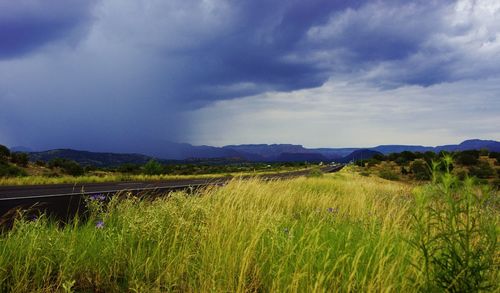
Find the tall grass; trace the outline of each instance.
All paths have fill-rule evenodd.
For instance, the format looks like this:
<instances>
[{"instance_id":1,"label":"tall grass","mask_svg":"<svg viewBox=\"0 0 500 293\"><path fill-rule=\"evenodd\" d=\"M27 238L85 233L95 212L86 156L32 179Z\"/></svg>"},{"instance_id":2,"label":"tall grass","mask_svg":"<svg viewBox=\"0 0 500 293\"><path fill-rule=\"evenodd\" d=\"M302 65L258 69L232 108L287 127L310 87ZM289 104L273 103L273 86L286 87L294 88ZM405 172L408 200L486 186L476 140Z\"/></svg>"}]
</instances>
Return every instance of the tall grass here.
<instances>
[{"instance_id":1,"label":"tall grass","mask_svg":"<svg viewBox=\"0 0 500 293\"><path fill-rule=\"evenodd\" d=\"M123 200L115 197L106 206L106 212L102 212L100 204L94 207L92 215L84 222L76 218L72 224L61 227L43 216L35 220L19 219L12 229L0 237L0 291L27 292L39 291L152 292L176 291L189 292L232 292L253 291L294 292L329 292L336 291L359 292L405 292L425 289L425 275L413 264L421 258L408 240L414 233L411 227L413 199L411 188L404 184L356 175L348 171L312 178L300 178L284 181L234 180L225 187L208 189L197 194L190 195L180 192L152 200L143 200L132 197Z\"/></svg>"},{"instance_id":2,"label":"tall grass","mask_svg":"<svg viewBox=\"0 0 500 293\"><path fill-rule=\"evenodd\" d=\"M96 183L131 181L158 181L167 180L188 179L221 178L229 176L237 177L244 176L250 176L283 173L292 171L305 170L306 168L301 169L293 169L269 171L241 172L237 172L222 174L208 174L186 175L171 175L167 174L157 175L147 175L143 174L135 175L131 174L115 173L100 175L90 175L76 176L64 175L53 177L37 175L33 175L22 177L0 177L0 186L14 185L31 185L54 184Z\"/></svg>"}]
</instances>

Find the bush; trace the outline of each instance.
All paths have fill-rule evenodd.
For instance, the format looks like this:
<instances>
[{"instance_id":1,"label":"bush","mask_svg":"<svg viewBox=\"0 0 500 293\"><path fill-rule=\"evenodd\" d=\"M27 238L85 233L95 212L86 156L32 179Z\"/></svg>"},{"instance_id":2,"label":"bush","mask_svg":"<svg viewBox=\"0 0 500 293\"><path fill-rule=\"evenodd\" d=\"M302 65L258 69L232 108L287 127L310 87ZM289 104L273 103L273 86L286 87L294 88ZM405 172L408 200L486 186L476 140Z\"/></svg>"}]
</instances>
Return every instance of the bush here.
<instances>
[{"instance_id":1,"label":"bush","mask_svg":"<svg viewBox=\"0 0 500 293\"><path fill-rule=\"evenodd\" d=\"M379 172L379 177L383 178L383 179L395 181L399 180L399 176L392 170L388 168L386 169L384 169Z\"/></svg>"},{"instance_id":2,"label":"bush","mask_svg":"<svg viewBox=\"0 0 500 293\"><path fill-rule=\"evenodd\" d=\"M144 166L144 173L148 175L159 175L163 173L163 166L158 162L154 160L149 160Z\"/></svg>"},{"instance_id":3,"label":"bush","mask_svg":"<svg viewBox=\"0 0 500 293\"><path fill-rule=\"evenodd\" d=\"M0 161L3 157L4 159L9 157L10 155L10 151L6 146L2 145L0 145Z\"/></svg>"},{"instance_id":4,"label":"bush","mask_svg":"<svg viewBox=\"0 0 500 293\"><path fill-rule=\"evenodd\" d=\"M0 164L7 164L8 162L8 158L3 156L0 156Z\"/></svg>"},{"instance_id":5,"label":"bush","mask_svg":"<svg viewBox=\"0 0 500 293\"><path fill-rule=\"evenodd\" d=\"M401 174L404 175L408 175L409 173L409 172L403 165L401 168Z\"/></svg>"},{"instance_id":6,"label":"bush","mask_svg":"<svg viewBox=\"0 0 500 293\"><path fill-rule=\"evenodd\" d=\"M463 165L468 166L476 165L478 163L480 154L479 151L473 150L469 150L467 151L463 151L458 153L456 157L457 162Z\"/></svg>"},{"instance_id":7,"label":"bush","mask_svg":"<svg viewBox=\"0 0 500 293\"><path fill-rule=\"evenodd\" d=\"M367 159L367 163L366 166L368 167L372 167L378 165L381 161L377 159L373 158L372 158L368 160Z\"/></svg>"},{"instance_id":8,"label":"bush","mask_svg":"<svg viewBox=\"0 0 500 293\"><path fill-rule=\"evenodd\" d=\"M486 179L494 177L495 173L495 171L488 162L484 161L480 161L477 166L473 166L469 168L469 174L478 178L482 179Z\"/></svg>"},{"instance_id":9,"label":"bush","mask_svg":"<svg viewBox=\"0 0 500 293\"><path fill-rule=\"evenodd\" d=\"M118 172L125 173L139 173L140 171L140 165L136 164L129 163L125 163L125 164L120 165L117 169Z\"/></svg>"},{"instance_id":10,"label":"bush","mask_svg":"<svg viewBox=\"0 0 500 293\"><path fill-rule=\"evenodd\" d=\"M322 171L316 168L312 169L314 170L311 170L307 176L308 177L322 177L324 175Z\"/></svg>"},{"instance_id":11,"label":"bush","mask_svg":"<svg viewBox=\"0 0 500 293\"><path fill-rule=\"evenodd\" d=\"M48 164L50 168L61 168L63 172L69 175L75 176L79 176L84 174L84 169L76 162L75 161L62 158L55 158L57 159L52 159Z\"/></svg>"},{"instance_id":12,"label":"bush","mask_svg":"<svg viewBox=\"0 0 500 293\"><path fill-rule=\"evenodd\" d=\"M46 166L46 163L44 161L38 160L34 162L36 163L35 164L38 166L43 166L41 167Z\"/></svg>"},{"instance_id":13,"label":"bush","mask_svg":"<svg viewBox=\"0 0 500 293\"><path fill-rule=\"evenodd\" d=\"M16 164L19 166L23 167L27 167L29 161L29 157L27 153L15 152L16 153L11 153L11 162Z\"/></svg>"},{"instance_id":14,"label":"bush","mask_svg":"<svg viewBox=\"0 0 500 293\"><path fill-rule=\"evenodd\" d=\"M378 161L385 161L386 158L384 154L376 154L371 158Z\"/></svg>"},{"instance_id":15,"label":"bush","mask_svg":"<svg viewBox=\"0 0 500 293\"><path fill-rule=\"evenodd\" d=\"M431 174L430 169L427 163L420 159L416 159L418 160L413 161L410 166L410 172L414 175L415 179L420 180L430 180L431 178Z\"/></svg>"},{"instance_id":16,"label":"bush","mask_svg":"<svg viewBox=\"0 0 500 293\"><path fill-rule=\"evenodd\" d=\"M423 291L428 292L444 291L449 292L475 292L485 290L494 290L498 287L495 283L498 261L494 259L497 252L497 228L494 207L489 204L496 194L489 190L475 186L472 179L467 179L462 183L448 171L443 174L433 173L433 184L426 186L417 194L412 229L415 233L414 238L410 240L411 245L420 253L420 259L414 266L422 271L425 282Z\"/></svg>"},{"instance_id":17,"label":"bush","mask_svg":"<svg viewBox=\"0 0 500 293\"><path fill-rule=\"evenodd\" d=\"M358 160L354 162L355 165L361 167L365 167L366 161L367 160Z\"/></svg>"},{"instance_id":18,"label":"bush","mask_svg":"<svg viewBox=\"0 0 500 293\"><path fill-rule=\"evenodd\" d=\"M25 176L28 174L22 169L18 168L18 167L6 164L0 163L0 177L14 177Z\"/></svg>"}]
</instances>

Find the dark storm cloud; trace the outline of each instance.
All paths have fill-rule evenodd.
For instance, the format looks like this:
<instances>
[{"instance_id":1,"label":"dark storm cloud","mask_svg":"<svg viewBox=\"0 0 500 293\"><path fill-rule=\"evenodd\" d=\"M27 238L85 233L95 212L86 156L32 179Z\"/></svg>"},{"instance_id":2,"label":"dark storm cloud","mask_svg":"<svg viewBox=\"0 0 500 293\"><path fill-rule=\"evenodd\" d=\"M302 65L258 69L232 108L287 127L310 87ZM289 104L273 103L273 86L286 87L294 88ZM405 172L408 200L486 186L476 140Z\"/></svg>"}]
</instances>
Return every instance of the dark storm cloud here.
<instances>
[{"instance_id":1,"label":"dark storm cloud","mask_svg":"<svg viewBox=\"0 0 500 293\"><path fill-rule=\"evenodd\" d=\"M63 39L72 43L76 42L80 37L85 32L90 21L91 9L95 1L93 0L78 0L74 1L58 0L31 1L27 0L18 0L14 1L2 0L0 3L0 59L22 56L31 52L50 42Z\"/></svg>"},{"instance_id":2,"label":"dark storm cloud","mask_svg":"<svg viewBox=\"0 0 500 293\"><path fill-rule=\"evenodd\" d=\"M423 1L244 0L142 0L138 1L106 0L99 1L33 0L12 1L0 0L0 103L9 107L0 107L0 138L11 143L45 147L65 146L114 149L119 145L128 151L153 139L183 139L197 121L183 119L183 112L199 109L219 101L276 91L283 92L319 87L329 80L368 84L378 89L395 88L414 85L428 86L447 82L500 76L499 41L495 38L499 32L499 10L494 1Z\"/></svg>"},{"instance_id":3,"label":"dark storm cloud","mask_svg":"<svg viewBox=\"0 0 500 293\"><path fill-rule=\"evenodd\" d=\"M355 9L361 5L361 1L345 1L316 0L312 1L239 1L229 10L230 17L222 33L217 37L178 53L185 58L186 78L181 84L178 90L182 92L181 96L186 100L186 105L201 105L216 100L254 94L269 90L287 91L318 86L325 82L328 77L328 72L319 69L314 62L296 60L294 61L286 60L286 56L296 50L298 45L312 26L324 24L333 13L350 8ZM241 83L252 83L254 87L238 90L234 85ZM165 57L169 58L170 51ZM224 90L227 86L231 90Z\"/></svg>"}]
</instances>

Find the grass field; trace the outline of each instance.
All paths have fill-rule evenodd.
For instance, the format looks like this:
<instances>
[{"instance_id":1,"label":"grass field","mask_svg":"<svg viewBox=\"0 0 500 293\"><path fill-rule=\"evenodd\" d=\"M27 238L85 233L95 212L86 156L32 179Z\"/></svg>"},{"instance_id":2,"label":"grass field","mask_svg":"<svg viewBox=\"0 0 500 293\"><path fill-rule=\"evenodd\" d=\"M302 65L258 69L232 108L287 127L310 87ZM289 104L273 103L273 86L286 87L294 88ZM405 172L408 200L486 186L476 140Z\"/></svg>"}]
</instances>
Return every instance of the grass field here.
<instances>
[{"instance_id":1,"label":"grass field","mask_svg":"<svg viewBox=\"0 0 500 293\"><path fill-rule=\"evenodd\" d=\"M243 176L250 176L283 173L306 169L292 168L288 168L281 170L246 172L221 173L217 174L178 175L170 175L166 174L162 175L146 175L142 174L136 175L131 174L113 173L110 172L91 175L73 176L67 175L60 175L56 177L52 177L41 175L32 175L21 177L0 177L0 186L31 185L56 184L94 183L133 181L158 181L184 179L186 179L220 178L230 176L236 177Z\"/></svg>"},{"instance_id":2,"label":"grass field","mask_svg":"<svg viewBox=\"0 0 500 293\"><path fill-rule=\"evenodd\" d=\"M371 177L360 176L349 170L319 177L266 182L255 180L234 180L225 187L208 189L198 194L173 193L168 197L151 200L140 200L130 196L124 200L112 199L105 213L99 200L91 202L93 213L89 219L61 227L45 218L18 220L12 230L5 232L0 238L0 291L29 292L75 291L80 292L257 292L411 292L433 288L429 282L428 270L423 270L421 254L415 239L422 239L414 218L417 195L426 193L428 189ZM498 276L498 249L496 244L489 252L490 266L481 272L482 283L494 283ZM498 229L498 211L489 209L488 220L495 233ZM483 234L475 234L469 243L481 243ZM476 251L472 245L469 251Z\"/></svg>"}]
</instances>

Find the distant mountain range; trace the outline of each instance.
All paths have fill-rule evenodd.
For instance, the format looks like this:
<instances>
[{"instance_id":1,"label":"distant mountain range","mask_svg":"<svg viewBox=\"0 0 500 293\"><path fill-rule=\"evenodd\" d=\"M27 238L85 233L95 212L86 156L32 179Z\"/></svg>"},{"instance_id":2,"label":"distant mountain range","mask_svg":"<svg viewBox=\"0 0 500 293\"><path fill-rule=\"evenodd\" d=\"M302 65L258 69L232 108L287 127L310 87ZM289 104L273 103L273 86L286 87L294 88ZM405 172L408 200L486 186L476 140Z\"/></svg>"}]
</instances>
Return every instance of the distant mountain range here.
<instances>
[{"instance_id":1,"label":"distant mountain range","mask_svg":"<svg viewBox=\"0 0 500 293\"><path fill-rule=\"evenodd\" d=\"M145 155L137 154L102 153L96 152L83 151L68 149L55 149L57 150L52 150L40 152L30 152L29 155L31 161L36 161L38 160L46 162L56 158L61 158L73 160L82 165L91 165L100 167L111 166L118 166L127 163L140 164L144 164L153 158Z\"/></svg>"},{"instance_id":2,"label":"distant mountain range","mask_svg":"<svg viewBox=\"0 0 500 293\"><path fill-rule=\"evenodd\" d=\"M449 151L460 151L474 149L487 149L491 151L500 152L500 142L491 140L484 140L474 139L465 141L456 145L446 145L433 147L413 145L382 145L370 148L306 148L301 145L285 144L258 144L230 145L222 147L204 146L195 146L185 143L159 142L152 144L144 143L144 148L139 149L133 153L110 153L82 151L67 149L61 149L37 152L29 152L31 160L37 160L48 161L57 157L71 159L85 165L108 166L119 165L125 163L133 163L142 164L153 158L164 160L184 160L193 161L197 159L224 159L234 161L273 162L291 162L304 161L315 162L326 161L346 162L359 159L367 159L378 153L386 154L393 153L398 153L403 151L422 152L430 151L437 152L444 150ZM30 148L22 147L14 147L12 151L26 151Z\"/></svg>"}]
</instances>

